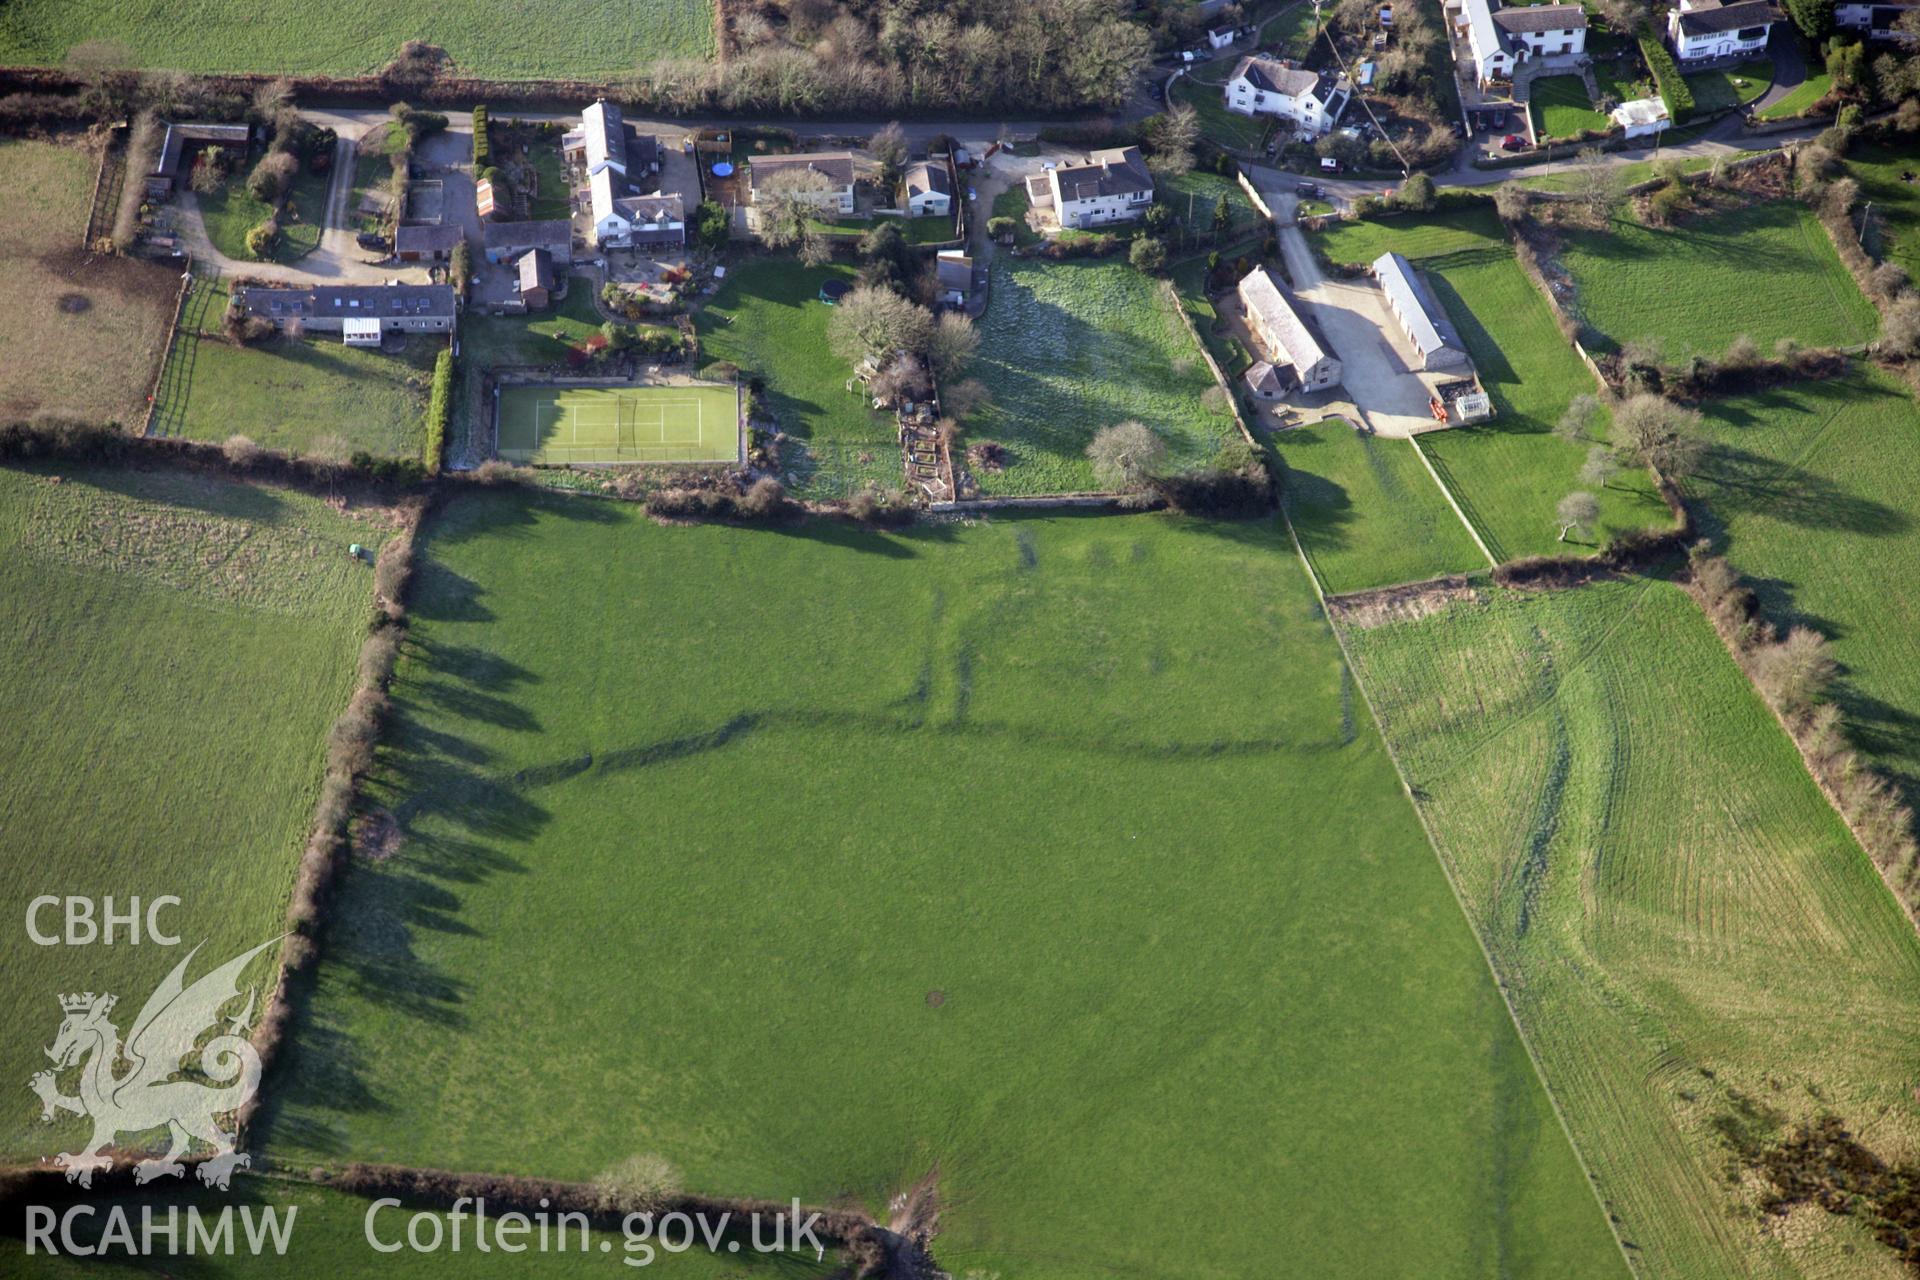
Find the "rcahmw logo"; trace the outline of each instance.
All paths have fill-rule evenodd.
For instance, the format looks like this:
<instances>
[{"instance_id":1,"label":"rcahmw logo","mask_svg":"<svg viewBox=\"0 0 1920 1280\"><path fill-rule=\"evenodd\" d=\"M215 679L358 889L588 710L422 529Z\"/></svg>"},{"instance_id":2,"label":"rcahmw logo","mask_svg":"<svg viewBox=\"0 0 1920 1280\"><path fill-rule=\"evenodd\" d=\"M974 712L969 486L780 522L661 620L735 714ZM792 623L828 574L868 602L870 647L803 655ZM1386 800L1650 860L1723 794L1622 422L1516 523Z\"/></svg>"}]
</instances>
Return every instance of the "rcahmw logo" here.
<instances>
[{"instance_id":1,"label":"rcahmw logo","mask_svg":"<svg viewBox=\"0 0 1920 1280\"><path fill-rule=\"evenodd\" d=\"M223 1256L237 1253L285 1255L299 1206L224 1206L216 1213L204 1214L197 1206L141 1207L136 1220L122 1204L101 1207L76 1203L60 1213L45 1205L29 1205L26 1211L26 1253L30 1256L43 1253L84 1257ZM89 1239L95 1219L102 1223L97 1238ZM236 1236L236 1217L242 1229Z\"/></svg>"},{"instance_id":2,"label":"rcahmw logo","mask_svg":"<svg viewBox=\"0 0 1920 1280\"><path fill-rule=\"evenodd\" d=\"M249 1165L250 1157L236 1151L236 1136L216 1120L243 1107L257 1090L261 1073L260 1057L246 1038L254 1007L254 993L247 991L244 1009L232 1010L242 996L238 977L275 939L252 949L187 985L184 976L199 947L180 962L145 1002L123 1041L112 1016L118 1002L115 994L87 992L59 996L63 1019L46 1054L55 1066L32 1075L27 1086L40 1097L42 1123L52 1123L61 1110L92 1120L92 1136L76 1150L51 1157L70 1182L91 1188L94 1172L111 1168L110 1150L123 1134L134 1140L164 1130L170 1142L164 1154L135 1165L135 1183L185 1174L181 1159L197 1141L213 1148L196 1170L205 1185L227 1189L234 1168ZM61 1078L71 1071L75 1093L64 1092ZM202 1079L176 1079L187 1068ZM201 1043L206 1031L219 1033Z\"/></svg>"}]
</instances>

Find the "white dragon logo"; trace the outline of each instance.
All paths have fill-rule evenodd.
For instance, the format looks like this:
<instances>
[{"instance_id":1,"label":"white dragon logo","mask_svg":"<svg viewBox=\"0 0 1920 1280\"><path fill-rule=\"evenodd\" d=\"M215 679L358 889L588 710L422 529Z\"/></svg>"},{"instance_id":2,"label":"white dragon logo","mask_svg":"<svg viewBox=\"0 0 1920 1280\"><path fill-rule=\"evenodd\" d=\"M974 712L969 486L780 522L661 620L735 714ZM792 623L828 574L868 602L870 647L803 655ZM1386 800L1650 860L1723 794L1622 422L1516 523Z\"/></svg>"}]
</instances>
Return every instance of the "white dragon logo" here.
<instances>
[{"instance_id":1,"label":"white dragon logo","mask_svg":"<svg viewBox=\"0 0 1920 1280\"><path fill-rule=\"evenodd\" d=\"M93 1137L77 1151L52 1158L69 1180L89 1189L94 1171L112 1168L112 1158L106 1153L118 1135L168 1128L171 1146L161 1158L141 1160L134 1169L137 1185L164 1175L183 1176L185 1169L179 1160L195 1137L215 1149L197 1170L202 1183L227 1190L234 1167L250 1165L250 1156L236 1152L236 1134L221 1130L213 1117L238 1110L255 1094L261 1075L260 1057L244 1035L254 1007L251 992L242 1014L225 1019L226 1030L199 1046L200 1035L221 1023L220 1010L241 994L236 981L247 965L277 939L251 950L188 985L182 980L198 946L171 971L143 1006L124 1043L108 1018L118 997L90 992L59 997L65 1016L53 1044L45 1051L56 1067L31 1076L28 1087L42 1099L42 1123L51 1123L58 1109L93 1118ZM55 1076L83 1060L77 1096L62 1095ZM195 1055L200 1075L212 1083L175 1078L189 1054ZM129 1066L125 1074L114 1074L123 1059Z\"/></svg>"}]
</instances>

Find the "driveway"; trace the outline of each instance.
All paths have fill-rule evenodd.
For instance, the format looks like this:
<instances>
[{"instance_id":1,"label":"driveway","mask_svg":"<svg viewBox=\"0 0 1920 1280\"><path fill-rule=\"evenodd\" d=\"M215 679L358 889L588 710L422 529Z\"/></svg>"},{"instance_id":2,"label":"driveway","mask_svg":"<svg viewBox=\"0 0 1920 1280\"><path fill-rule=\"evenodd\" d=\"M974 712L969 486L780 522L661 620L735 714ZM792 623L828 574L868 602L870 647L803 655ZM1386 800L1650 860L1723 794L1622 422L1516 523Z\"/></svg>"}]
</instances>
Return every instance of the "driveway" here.
<instances>
[{"instance_id":1,"label":"driveway","mask_svg":"<svg viewBox=\"0 0 1920 1280\"><path fill-rule=\"evenodd\" d=\"M1429 408L1430 389L1414 368L1406 340L1387 310L1380 290L1369 278L1343 279L1324 276L1294 216L1295 195L1261 186L1262 196L1273 210L1282 257L1293 285L1293 293L1342 364L1342 385L1370 428L1381 436L1406 437L1435 427Z\"/></svg>"},{"instance_id":2,"label":"driveway","mask_svg":"<svg viewBox=\"0 0 1920 1280\"><path fill-rule=\"evenodd\" d=\"M1786 23L1776 23L1772 29L1767 52L1774 65L1774 80L1767 92L1749 106L1749 112L1754 115L1784 99L1805 81L1807 66L1802 44L1797 34Z\"/></svg>"}]
</instances>

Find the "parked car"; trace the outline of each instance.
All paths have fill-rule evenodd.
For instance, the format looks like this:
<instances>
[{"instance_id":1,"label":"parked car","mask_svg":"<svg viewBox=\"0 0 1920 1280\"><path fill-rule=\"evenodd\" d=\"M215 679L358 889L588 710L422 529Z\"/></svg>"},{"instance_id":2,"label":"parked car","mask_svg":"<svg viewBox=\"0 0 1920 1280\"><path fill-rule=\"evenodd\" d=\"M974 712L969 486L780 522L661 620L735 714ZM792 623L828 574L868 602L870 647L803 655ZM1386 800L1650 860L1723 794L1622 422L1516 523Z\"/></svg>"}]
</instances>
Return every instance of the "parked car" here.
<instances>
[{"instance_id":1,"label":"parked car","mask_svg":"<svg viewBox=\"0 0 1920 1280\"><path fill-rule=\"evenodd\" d=\"M389 251L390 247L388 240L381 235L363 232L357 235L357 242L360 248L370 251L385 253Z\"/></svg>"},{"instance_id":2,"label":"parked car","mask_svg":"<svg viewBox=\"0 0 1920 1280\"><path fill-rule=\"evenodd\" d=\"M1516 152L1527 150L1530 145L1525 137L1517 134L1508 134L1503 139L1501 145L1503 151Z\"/></svg>"},{"instance_id":3,"label":"parked car","mask_svg":"<svg viewBox=\"0 0 1920 1280\"><path fill-rule=\"evenodd\" d=\"M1302 181L1296 184L1296 194L1302 197L1316 198L1322 195L1322 189L1316 182Z\"/></svg>"},{"instance_id":4,"label":"parked car","mask_svg":"<svg viewBox=\"0 0 1920 1280\"><path fill-rule=\"evenodd\" d=\"M1338 159L1331 157L1324 157L1320 159L1320 169L1323 174L1336 174L1341 172L1341 164Z\"/></svg>"}]
</instances>

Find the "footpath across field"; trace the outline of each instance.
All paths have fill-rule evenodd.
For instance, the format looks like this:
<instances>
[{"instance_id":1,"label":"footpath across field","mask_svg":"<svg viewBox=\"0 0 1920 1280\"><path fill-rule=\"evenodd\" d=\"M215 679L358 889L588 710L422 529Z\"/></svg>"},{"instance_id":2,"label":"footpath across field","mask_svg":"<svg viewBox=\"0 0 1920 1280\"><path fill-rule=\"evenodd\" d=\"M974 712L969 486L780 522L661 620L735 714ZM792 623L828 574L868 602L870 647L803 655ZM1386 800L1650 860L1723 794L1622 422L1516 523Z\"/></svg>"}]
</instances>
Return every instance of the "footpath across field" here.
<instances>
[{"instance_id":1,"label":"footpath across field","mask_svg":"<svg viewBox=\"0 0 1920 1280\"><path fill-rule=\"evenodd\" d=\"M589 386L528 385L503 387L498 391L497 452L502 459L528 464L736 462L740 457L740 413L736 386L687 382L679 385Z\"/></svg>"}]
</instances>

